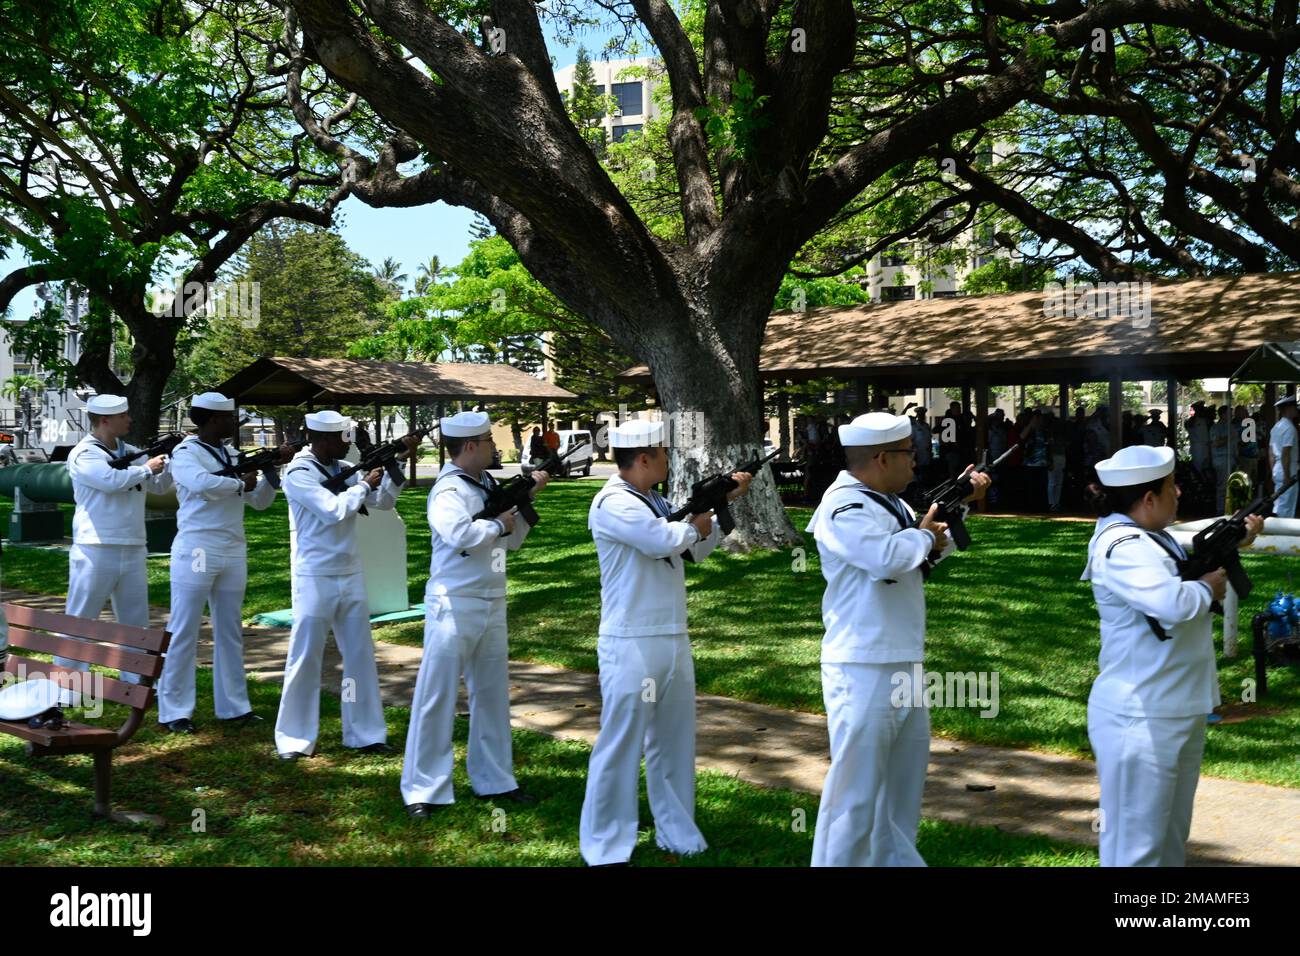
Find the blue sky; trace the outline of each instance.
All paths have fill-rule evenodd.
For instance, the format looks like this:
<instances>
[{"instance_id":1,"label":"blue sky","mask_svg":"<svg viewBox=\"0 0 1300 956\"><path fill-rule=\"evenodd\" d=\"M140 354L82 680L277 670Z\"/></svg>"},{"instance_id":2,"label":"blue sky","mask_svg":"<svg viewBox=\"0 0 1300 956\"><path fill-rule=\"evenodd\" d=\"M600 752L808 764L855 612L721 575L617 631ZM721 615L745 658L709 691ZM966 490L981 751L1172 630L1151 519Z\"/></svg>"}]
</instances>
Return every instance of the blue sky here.
<instances>
[{"instance_id":1,"label":"blue sky","mask_svg":"<svg viewBox=\"0 0 1300 956\"><path fill-rule=\"evenodd\" d=\"M473 212L441 203L415 208L372 209L354 198L350 198L341 205L335 224L350 247L376 265L388 257L398 260L410 281L417 275L419 265L436 254L444 267L458 263L467 253ZM556 39L556 31L547 27L548 46L558 69L576 62L578 43L566 47ZM29 288L16 295L9 310L12 317L28 317L34 312L36 300L33 290ZM580 33L579 38L594 59L612 33L608 28ZM0 261L1 275L25 264L25 258L19 252Z\"/></svg>"}]
</instances>

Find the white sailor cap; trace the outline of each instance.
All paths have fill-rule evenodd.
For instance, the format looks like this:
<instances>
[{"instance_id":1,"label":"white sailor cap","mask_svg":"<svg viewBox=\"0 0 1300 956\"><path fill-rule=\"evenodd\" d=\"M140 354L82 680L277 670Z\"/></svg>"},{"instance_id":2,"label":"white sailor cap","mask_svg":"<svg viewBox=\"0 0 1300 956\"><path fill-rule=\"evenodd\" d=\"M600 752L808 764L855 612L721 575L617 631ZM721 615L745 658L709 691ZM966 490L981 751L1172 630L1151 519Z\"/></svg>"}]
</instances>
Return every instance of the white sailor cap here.
<instances>
[{"instance_id":1,"label":"white sailor cap","mask_svg":"<svg viewBox=\"0 0 1300 956\"><path fill-rule=\"evenodd\" d=\"M840 441L843 446L870 446L887 444L911 436L912 430L912 420L906 416L900 416L885 412L872 412L857 417L847 424L839 426L838 431Z\"/></svg>"},{"instance_id":2,"label":"white sailor cap","mask_svg":"<svg viewBox=\"0 0 1300 956\"><path fill-rule=\"evenodd\" d=\"M643 448L657 446L663 444L664 426L662 421L632 420L611 428L609 432L610 447L615 448Z\"/></svg>"},{"instance_id":3,"label":"white sailor cap","mask_svg":"<svg viewBox=\"0 0 1300 956\"><path fill-rule=\"evenodd\" d=\"M1123 487L1143 484L1168 476L1175 468L1175 453L1173 448L1166 446L1133 445L1122 448L1111 457L1096 464L1096 472L1101 483L1107 487Z\"/></svg>"},{"instance_id":4,"label":"white sailor cap","mask_svg":"<svg viewBox=\"0 0 1300 956\"><path fill-rule=\"evenodd\" d=\"M1286 395L1275 402L1275 407L1280 408L1289 405L1295 405L1297 402L1297 396L1293 395Z\"/></svg>"},{"instance_id":5,"label":"white sailor cap","mask_svg":"<svg viewBox=\"0 0 1300 956\"><path fill-rule=\"evenodd\" d=\"M355 424L352 419L333 410L324 410L319 412L309 413L305 416L307 430L318 432L341 432L346 433L352 430Z\"/></svg>"},{"instance_id":6,"label":"white sailor cap","mask_svg":"<svg viewBox=\"0 0 1300 956\"><path fill-rule=\"evenodd\" d=\"M24 720L42 713L53 707L66 704L75 705L79 703L80 694L60 686L48 678L34 678L11 685L0 692L0 720Z\"/></svg>"},{"instance_id":7,"label":"white sailor cap","mask_svg":"<svg viewBox=\"0 0 1300 956\"><path fill-rule=\"evenodd\" d=\"M451 416L441 418L439 422L440 435L446 438L473 438L484 434L491 428L490 416L485 412L477 411L463 411Z\"/></svg>"},{"instance_id":8,"label":"white sailor cap","mask_svg":"<svg viewBox=\"0 0 1300 956\"><path fill-rule=\"evenodd\" d=\"M191 407L217 411L235 411L235 400L216 392L206 392L201 394L193 396L191 400Z\"/></svg>"},{"instance_id":9,"label":"white sailor cap","mask_svg":"<svg viewBox=\"0 0 1300 956\"><path fill-rule=\"evenodd\" d=\"M108 394L97 394L86 401L86 411L98 415L114 415L128 411L128 401L125 397Z\"/></svg>"}]
</instances>

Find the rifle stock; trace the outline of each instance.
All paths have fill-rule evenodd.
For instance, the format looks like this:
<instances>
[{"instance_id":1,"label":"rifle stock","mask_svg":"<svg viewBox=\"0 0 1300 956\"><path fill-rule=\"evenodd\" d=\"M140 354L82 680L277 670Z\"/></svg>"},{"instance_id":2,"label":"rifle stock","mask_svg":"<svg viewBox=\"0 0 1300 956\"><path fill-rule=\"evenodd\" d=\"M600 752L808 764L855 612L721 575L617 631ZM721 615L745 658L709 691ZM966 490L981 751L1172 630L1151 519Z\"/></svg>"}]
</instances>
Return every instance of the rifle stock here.
<instances>
[{"instance_id":1,"label":"rifle stock","mask_svg":"<svg viewBox=\"0 0 1300 956\"><path fill-rule=\"evenodd\" d=\"M220 470L216 474L225 477L245 478L247 475L260 472L272 487L278 490L282 486L277 468L281 463L279 459L279 447L263 449L252 453L239 451L237 460L231 467ZM284 443L296 451L305 446L305 440L295 440Z\"/></svg>"},{"instance_id":2,"label":"rifle stock","mask_svg":"<svg viewBox=\"0 0 1300 956\"><path fill-rule=\"evenodd\" d=\"M938 504L937 518L948 525L948 533L958 550L967 550L972 542L968 529L965 523L961 505L965 498L974 491L969 475L960 475L946 480L921 496L925 506L917 516L915 524L919 526L930 506ZM1019 447L1018 443L1009 448L993 462L975 469L976 473L987 473L998 466Z\"/></svg>"},{"instance_id":3,"label":"rifle stock","mask_svg":"<svg viewBox=\"0 0 1300 956\"><path fill-rule=\"evenodd\" d=\"M1267 497L1261 494L1253 501L1230 516L1220 518L1207 527L1196 533L1192 540L1192 554L1179 565L1180 577L1186 581L1193 581L1218 568L1223 568L1231 585L1239 598L1246 599L1253 589L1253 584L1240 560L1239 546L1246 536L1245 518L1257 515L1267 515L1278 498L1289 490L1300 478L1298 473ZM1211 608L1217 613L1222 613L1222 606L1216 600Z\"/></svg>"},{"instance_id":4,"label":"rifle stock","mask_svg":"<svg viewBox=\"0 0 1300 956\"><path fill-rule=\"evenodd\" d=\"M143 457L147 460L162 455L170 455L176 447L186 436L179 433L172 433L165 436L161 436L148 446L129 455L114 459L110 464L113 469L122 470L128 467L138 459Z\"/></svg>"},{"instance_id":5,"label":"rifle stock","mask_svg":"<svg viewBox=\"0 0 1300 956\"><path fill-rule=\"evenodd\" d=\"M536 526L541 519L532 503L532 491L537 483L531 474L527 476L520 474L499 485L490 492L483 508L473 516L473 520L497 517L513 508L531 526ZM586 441L576 442L563 456L552 450L549 457L533 471L545 471L549 474L557 473L566 459L580 449L586 446Z\"/></svg>"},{"instance_id":6,"label":"rifle stock","mask_svg":"<svg viewBox=\"0 0 1300 956\"><path fill-rule=\"evenodd\" d=\"M362 453L358 462L343 470L337 475L323 482L323 486L336 494L342 493L347 487L348 480L353 475L359 473L367 473L376 468L384 468L395 485L399 485L406 481L396 457L406 450L403 438L377 446L371 443L364 448L358 443ZM431 432L431 426L426 426L409 433L406 437L413 437L420 441Z\"/></svg>"},{"instance_id":7,"label":"rifle stock","mask_svg":"<svg viewBox=\"0 0 1300 956\"><path fill-rule=\"evenodd\" d=\"M728 494L740 485L730 477L735 473L746 473L756 477L767 464L780 453L778 449L767 455L737 467L728 472L713 475L694 483L690 496L685 505L667 517L670 522L680 521L687 517L713 511L723 536L729 534L735 529L735 522L729 506Z\"/></svg>"}]
</instances>

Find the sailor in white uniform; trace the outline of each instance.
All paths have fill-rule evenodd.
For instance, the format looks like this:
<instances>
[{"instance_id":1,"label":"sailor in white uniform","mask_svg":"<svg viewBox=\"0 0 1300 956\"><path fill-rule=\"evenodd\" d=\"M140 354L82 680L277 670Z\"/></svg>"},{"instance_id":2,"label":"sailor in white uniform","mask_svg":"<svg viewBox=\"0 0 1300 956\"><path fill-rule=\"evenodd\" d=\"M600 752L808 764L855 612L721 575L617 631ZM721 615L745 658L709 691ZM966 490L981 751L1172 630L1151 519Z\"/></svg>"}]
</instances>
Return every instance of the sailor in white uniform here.
<instances>
[{"instance_id":1,"label":"sailor in white uniform","mask_svg":"<svg viewBox=\"0 0 1300 956\"><path fill-rule=\"evenodd\" d=\"M95 620L109 599L118 624L149 626L146 555L145 491L161 495L173 485L166 454L137 461L119 470L111 467L112 460L136 454L141 450L122 441L132 425L126 397L103 394L91 397L86 405L91 431L74 446L66 459L74 494L73 543L69 553L69 585L65 613ZM55 664L71 669L88 670L89 664L56 657ZM138 675L123 672L122 680L139 682Z\"/></svg>"},{"instance_id":2,"label":"sailor in white uniform","mask_svg":"<svg viewBox=\"0 0 1300 956\"><path fill-rule=\"evenodd\" d=\"M580 823L580 852L589 865L619 865L628 863L637 840L639 767L644 752L648 795L658 847L682 855L703 851L708 845L695 823L695 680L687 628L684 560L703 560L718 544L721 535L712 512L682 521L667 520L674 508L653 488L669 474L662 422L632 421L610 429L610 442L619 471L595 496L589 512L589 527L595 540L601 575L601 620L597 645L602 703L600 730L591 757ZM752 476L737 472L732 499L746 492Z\"/></svg>"},{"instance_id":3,"label":"sailor in white uniform","mask_svg":"<svg viewBox=\"0 0 1300 956\"><path fill-rule=\"evenodd\" d=\"M895 700L896 674L911 674L924 658L925 608L923 582L932 566L952 551L944 523L936 520L934 507L921 521L898 495L912 481L914 450L909 418L873 411L838 428L848 466L827 489L806 530L814 534L827 584L822 607L826 631L821 652L821 670L831 749L831 766L824 784L813 842L812 866L924 866L915 844L929 754L930 722L928 708L914 705L910 694L900 706ZM990 478L969 468L974 500L986 494Z\"/></svg>"},{"instance_id":4,"label":"sailor in white uniform","mask_svg":"<svg viewBox=\"0 0 1300 956\"><path fill-rule=\"evenodd\" d=\"M357 545L355 524L360 508L393 509L401 489L383 469L352 475L345 490L337 495L322 486L324 481L344 470L354 428L353 421L331 410L306 415L309 446L296 454L284 472L283 488L290 510L293 621L274 741L280 758L290 760L313 754L317 744L323 654L327 634L332 630L343 661L342 725L344 746L369 753L389 753L371 632L365 580Z\"/></svg>"},{"instance_id":5,"label":"sailor in white uniform","mask_svg":"<svg viewBox=\"0 0 1300 956\"><path fill-rule=\"evenodd\" d=\"M1174 450L1170 447L1129 446L1096 466L1104 497L1101 516L1090 544L1083 579L1091 581L1100 619L1100 670L1088 700L1088 731L1100 778L1101 799L1099 827L1102 866L1183 866L1206 732L1207 716L1220 702L1211 624L1211 602L1224 598L1226 573L1220 568L1194 581L1181 581L1177 562L1187 554L1164 529L1175 520L1179 492L1174 482ZM1247 518L1247 547L1263 527L1263 518Z\"/></svg>"},{"instance_id":6,"label":"sailor in white uniform","mask_svg":"<svg viewBox=\"0 0 1300 956\"><path fill-rule=\"evenodd\" d=\"M476 518L496 483L488 471L496 451L487 413L468 411L440 419L440 437L451 460L444 465L428 497L427 510L432 536L430 574L425 593L426 618L423 654L414 693L401 782L401 794L410 817L427 818L436 807L454 803L452 780L454 716L462 673L469 693L470 722L466 766L475 796L527 804L537 799L520 788L514 778L510 722L506 590L506 552L519 549L531 528L527 520L512 509L496 518ZM550 479L545 470L532 471L534 497Z\"/></svg>"},{"instance_id":7,"label":"sailor in white uniform","mask_svg":"<svg viewBox=\"0 0 1300 956\"><path fill-rule=\"evenodd\" d=\"M247 563L243 508L266 509L274 500L276 488L257 472L243 477L223 476L217 473L233 469L239 455L225 444L239 434L234 400L219 393L209 392L192 397L190 415L198 433L185 439L173 450L171 468L179 502L177 534L173 542L170 567L171 611L168 628L172 636L158 690L158 721L173 733L192 733L194 729L196 647L205 604L210 610L213 650L214 709L217 718L237 726L261 719L251 709L243 664L242 606L247 582ZM285 461L293 454L291 447L280 449Z\"/></svg>"},{"instance_id":8,"label":"sailor in white uniform","mask_svg":"<svg viewBox=\"0 0 1300 956\"><path fill-rule=\"evenodd\" d=\"M1279 488L1294 475L1300 467L1300 439L1298 435L1296 421L1300 416L1296 396L1290 394L1275 402L1278 419L1269 434L1269 451L1274 487ZM1292 518L1296 516L1297 497L1300 493L1300 484L1292 487L1274 502L1273 512L1277 517Z\"/></svg>"}]
</instances>

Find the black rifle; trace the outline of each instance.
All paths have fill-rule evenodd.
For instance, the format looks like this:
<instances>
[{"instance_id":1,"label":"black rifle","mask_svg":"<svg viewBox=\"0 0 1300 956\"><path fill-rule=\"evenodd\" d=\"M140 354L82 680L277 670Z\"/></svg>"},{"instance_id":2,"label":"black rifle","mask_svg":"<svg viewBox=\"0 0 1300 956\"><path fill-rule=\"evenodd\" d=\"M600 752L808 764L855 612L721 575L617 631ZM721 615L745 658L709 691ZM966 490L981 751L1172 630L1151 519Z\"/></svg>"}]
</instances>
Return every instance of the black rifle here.
<instances>
[{"instance_id":1,"label":"black rifle","mask_svg":"<svg viewBox=\"0 0 1300 956\"><path fill-rule=\"evenodd\" d=\"M170 455L176 447L186 436L178 433L172 433L157 438L145 448L124 456L113 459L110 464L111 468L121 470L128 467L143 456L147 460L162 455Z\"/></svg>"},{"instance_id":2,"label":"black rifle","mask_svg":"<svg viewBox=\"0 0 1300 956\"><path fill-rule=\"evenodd\" d=\"M730 476L735 473L747 473L756 478L764 466L781 452L778 448L766 456L742 465L728 472L711 476L694 483L688 500L682 508L668 516L669 521L679 521L686 517L714 512L723 535L729 534L736 526L729 508L728 495L740 485Z\"/></svg>"},{"instance_id":3,"label":"black rifle","mask_svg":"<svg viewBox=\"0 0 1300 956\"><path fill-rule=\"evenodd\" d=\"M532 491L536 484L532 475L525 476L521 474L501 483L489 492L484 508L473 516L474 520L497 517L513 508L533 527L539 522L539 516L532 504ZM562 456L551 450L549 456L532 471L545 471L549 475L556 475L562 468L563 461L579 449L586 446L587 442L581 441L574 445Z\"/></svg>"},{"instance_id":4,"label":"black rifle","mask_svg":"<svg viewBox=\"0 0 1300 956\"><path fill-rule=\"evenodd\" d=\"M375 468L382 468L387 472L394 484L401 485L405 480L401 467L397 462L397 456L407 450L404 439L393 440L377 446L370 441L363 431L357 431L357 445L361 452L360 460L355 464L349 466L322 483L324 487L336 494L342 493L348 487L348 479L353 475L359 473L368 473ZM413 437L420 441L432 430L431 426L426 426L409 433L407 437Z\"/></svg>"},{"instance_id":5,"label":"black rifle","mask_svg":"<svg viewBox=\"0 0 1300 956\"><path fill-rule=\"evenodd\" d=\"M1223 568L1233 589L1241 600L1247 598L1253 589L1253 584L1242 566L1238 546L1247 536L1245 518L1256 515L1267 516L1276 500L1300 479L1298 474L1281 486L1271 495L1266 497L1261 493L1249 504L1242 507L1230 516L1221 517L1195 534L1192 540L1192 553L1185 561L1179 562L1179 577L1185 581L1193 581L1218 568ZM1222 613L1222 605L1217 600L1211 605L1215 613Z\"/></svg>"},{"instance_id":6,"label":"black rifle","mask_svg":"<svg viewBox=\"0 0 1300 956\"><path fill-rule=\"evenodd\" d=\"M239 451L236 463L215 473L220 476L225 477L243 478L247 475L260 472L273 488L278 489L282 486L277 467L281 464L279 447L252 452ZM284 443L296 451L304 447L306 440L297 440Z\"/></svg>"},{"instance_id":7,"label":"black rifle","mask_svg":"<svg viewBox=\"0 0 1300 956\"><path fill-rule=\"evenodd\" d=\"M947 480L922 494L922 505L915 521L918 527L931 506L937 504L936 519L948 525L948 534L959 550L966 550L972 542L965 524L961 504L974 491L969 472ZM1000 464L1019 447L1018 443L1012 446L991 464L981 466L974 471L980 473L986 473Z\"/></svg>"}]
</instances>

